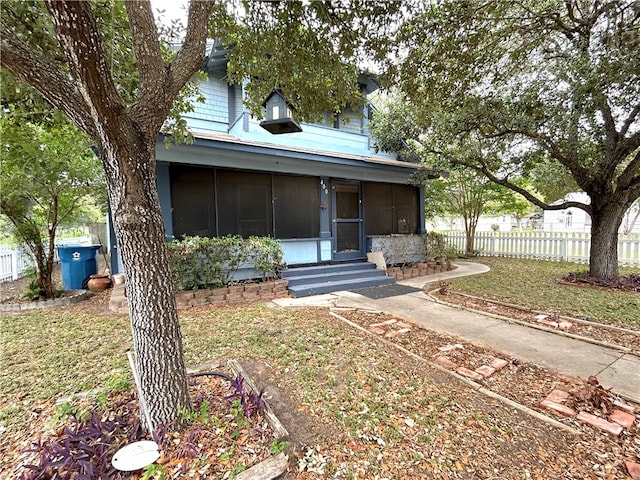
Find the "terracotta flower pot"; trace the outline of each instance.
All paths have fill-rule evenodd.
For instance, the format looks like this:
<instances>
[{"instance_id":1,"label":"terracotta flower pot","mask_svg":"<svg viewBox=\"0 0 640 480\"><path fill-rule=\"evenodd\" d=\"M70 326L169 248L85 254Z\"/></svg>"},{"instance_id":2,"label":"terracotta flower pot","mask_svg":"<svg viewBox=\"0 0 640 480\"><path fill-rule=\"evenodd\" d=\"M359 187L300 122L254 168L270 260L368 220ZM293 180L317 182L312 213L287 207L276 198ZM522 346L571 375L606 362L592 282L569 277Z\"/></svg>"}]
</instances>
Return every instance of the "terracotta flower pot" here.
<instances>
[{"instance_id":1,"label":"terracotta flower pot","mask_svg":"<svg viewBox=\"0 0 640 480\"><path fill-rule=\"evenodd\" d=\"M111 288L112 284L111 278L106 274L95 274L90 276L90 280L88 282L88 289L92 292L96 293L97 292L101 292L109 288Z\"/></svg>"}]
</instances>

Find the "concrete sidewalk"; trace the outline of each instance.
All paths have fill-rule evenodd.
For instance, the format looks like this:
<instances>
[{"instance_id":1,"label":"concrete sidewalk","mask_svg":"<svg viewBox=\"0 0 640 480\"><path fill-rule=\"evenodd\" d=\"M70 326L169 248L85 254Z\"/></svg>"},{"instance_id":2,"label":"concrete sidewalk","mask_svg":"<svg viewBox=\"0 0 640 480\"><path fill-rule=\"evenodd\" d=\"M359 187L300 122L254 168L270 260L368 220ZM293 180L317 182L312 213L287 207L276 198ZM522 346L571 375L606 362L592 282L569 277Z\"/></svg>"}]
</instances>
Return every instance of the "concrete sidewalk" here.
<instances>
[{"instance_id":1,"label":"concrete sidewalk","mask_svg":"<svg viewBox=\"0 0 640 480\"><path fill-rule=\"evenodd\" d=\"M330 294L296 299L280 299L275 302L284 306L305 305L347 307L380 310L411 320L427 328L458 336L468 341L497 350L509 356L533 363L572 376L586 378L592 375L596 376L604 387L613 389L614 393L620 393L640 403L640 357L545 331L510 323L487 316L434 302L421 291L375 300L353 292L342 291ZM425 277L419 277L397 283L402 285L421 288L427 283L435 282L435 289L438 281L456 277L483 273L489 270L487 266L465 262L459 264L455 270Z\"/></svg>"}]
</instances>

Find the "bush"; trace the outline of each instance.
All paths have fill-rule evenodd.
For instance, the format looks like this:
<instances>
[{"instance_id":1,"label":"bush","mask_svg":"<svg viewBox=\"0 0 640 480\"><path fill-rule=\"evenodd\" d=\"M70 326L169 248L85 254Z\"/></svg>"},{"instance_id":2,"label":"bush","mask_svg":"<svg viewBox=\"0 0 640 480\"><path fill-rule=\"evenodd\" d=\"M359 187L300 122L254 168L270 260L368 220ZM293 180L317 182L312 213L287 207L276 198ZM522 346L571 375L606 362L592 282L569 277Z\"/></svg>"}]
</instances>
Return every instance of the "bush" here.
<instances>
[{"instance_id":1,"label":"bush","mask_svg":"<svg viewBox=\"0 0 640 480\"><path fill-rule=\"evenodd\" d=\"M447 243L444 235L434 232L430 232L424 235L425 260L429 262L437 262L443 264L447 261L457 257L457 252L455 247Z\"/></svg>"},{"instance_id":2,"label":"bush","mask_svg":"<svg viewBox=\"0 0 640 480\"><path fill-rule=\"evenodd\" d=\"M248 263L252 263L261 274L262 281L269 277L280 277L281 272L286 266L283 257L284 253L280 243L269 237L257 237L253 236L245 241L245 245L248 250Z\"/></svg>"},{"instance_id":3,"label":"bush","mask_svg":"<svg viewBox=\"0 0 640 480\"><path fill-rule=\"evenodd\" d=\"M282 249L279 243L270 238L260 237L251 237L246 240L238 236L229 236L213 238L193 237L186 236L183 240L175 240L169 243L169 260L174 283L179 290L222 287L233 283L233 276L241 265L246 264L253 265L260 273L263 280L270 276L278 276L285 266Z\"/></svg>"}]
</instances>

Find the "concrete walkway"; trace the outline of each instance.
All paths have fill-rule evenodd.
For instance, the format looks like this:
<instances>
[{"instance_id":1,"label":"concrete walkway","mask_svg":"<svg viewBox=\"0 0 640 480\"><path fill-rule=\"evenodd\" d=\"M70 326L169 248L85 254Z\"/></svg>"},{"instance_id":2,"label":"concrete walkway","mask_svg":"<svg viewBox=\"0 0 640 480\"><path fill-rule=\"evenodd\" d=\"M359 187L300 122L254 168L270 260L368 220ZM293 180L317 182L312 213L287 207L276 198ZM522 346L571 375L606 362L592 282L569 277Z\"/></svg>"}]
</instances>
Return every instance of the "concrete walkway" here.
<instances>
[{"instance_id":1,"label":"concrete walkway","mask_svg":"<svg viewBox=\"0 0 640 480\"><path fill-rule=\"evenodd\" d=\"M298 306L303 305L347 307L380 310L409 319L427 328L458 336L468 341L497 350L509 356L533 363L572 376L586 378L592 375L596 376L604 387L613 389L614 393L620 393L640 403L640 357L545 331L510 323L487 316L434 302L421 291L375 300L347 290L330 294L294 299L279 299L274 301L283 306ZM463 262L455 270L425 277L419 277L397 283L421 289L425 284L456 277L486 273L489 269L485 265Z\"/></svg>"}]
</instances>

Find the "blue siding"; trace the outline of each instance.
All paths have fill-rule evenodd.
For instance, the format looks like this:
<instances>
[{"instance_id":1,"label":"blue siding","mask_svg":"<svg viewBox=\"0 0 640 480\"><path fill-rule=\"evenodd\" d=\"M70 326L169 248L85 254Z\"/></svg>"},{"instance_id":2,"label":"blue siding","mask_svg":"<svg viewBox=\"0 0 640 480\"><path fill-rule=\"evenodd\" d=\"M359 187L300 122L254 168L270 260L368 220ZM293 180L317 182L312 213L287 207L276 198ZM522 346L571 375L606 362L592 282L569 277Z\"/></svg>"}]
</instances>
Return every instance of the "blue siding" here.
<instances>
[{"instance_id":1,"label":"blue siding","mask_svg":"<svg viewBox=\"0 0 640 480\"><path fill-rule=\"evenodd\" d=\"M228 83L224 80L211 79L203 81L199 84L200 92L206 99L204 103L194 102L194 111L188 115L195 118L220 122L228 123L229 119L228 112Z\"/></svg>"},{"instance_id":2,"label":"blue siding","mask_svg":"<svg viewBox=\"0 0 640 480\"><path fill-rule=\"evenodd\" d=\"M211 74L210 78L200 83L200 92L206 98L204 103L193 102L194 111L183 115L192 133L197 137L198 133L207 134L228 133L240 139L255 142L261 142L295 148L312 149L367 156L373 153L368 135L367 108L364 109L364 116L359 112L345 110L339 117L339 128L334 128L332 115L327 115L327 121L323 124L302 123L303 132L284 135L273 135L259 126L259 120L249 116L242 103L244 92L241 85L229 86L224 78L218 78L221 74ZM395 158L391 154L388 158Z\"/></svg>"}]
</instances>

